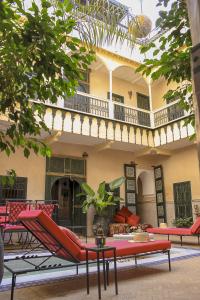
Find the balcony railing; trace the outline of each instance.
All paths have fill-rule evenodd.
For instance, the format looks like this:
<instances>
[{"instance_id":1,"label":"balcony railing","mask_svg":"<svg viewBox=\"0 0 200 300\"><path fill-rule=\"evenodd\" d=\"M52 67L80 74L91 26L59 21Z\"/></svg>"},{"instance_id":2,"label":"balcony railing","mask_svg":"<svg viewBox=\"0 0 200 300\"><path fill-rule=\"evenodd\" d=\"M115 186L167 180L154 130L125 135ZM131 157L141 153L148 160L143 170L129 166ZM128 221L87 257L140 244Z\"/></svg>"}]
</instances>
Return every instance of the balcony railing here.
<instances>
[{"instance_id":1,"label":"balcony railing","mask_svg":"<svg viewBox=\"0 0 200 300\"><path fill-rule=\"evenodd\" d=\"M67 108L78 111L83 112L97 116L105 118L109 118L109 108L108 101L97 98L85 93L78 92L72 97L68 98L64 100L64 107Z\"/></svg>"},{"instance_id":2,"label":"balcony railing","mask_svg":"<svg viewBox=\"0 0 200 300\"><path fill-rule=\"evenodd\" d=\"M154 112L154 123L155 127L158 127L167 124L171 122L179 119L188 115L188 114L184 109L179 106L179 102L178 100L174 102L167 105L166 106L155 111Z\"/></svg>"},{"instance_id":3,"label":"balcony railing","mask_svg":"<svg viewBox=\"0 0 200 300\"><path fill-rule=\"evenodd\" d=\"M83 112L97 116L105 118L110 118L109 107L109 101L98 98L82 92L78 92L72 97L68 98L64 100L64 107L73 110ZM151 127L150 120L150 112L140 109L132 108L121 103L113 102L113 119L132 124L139 125L147 127Z\"/></svg>"},{"instance_id":4,"label":"balcony railing","mask_svg":"<svg viewBox=\"0 0 200 300\"><path fill-rule=\"evenodd\" d=\"M86 114L92 115L106 119L115 120L134 125L150 128L156 128L167 124L183 118L190 114L184 110L179 106L178 101L176 101L165 106L152 112L145 110L137 108L130 107L121 103L115 102L111 102L111 104L109 100L102 99L92 95L80 92L77 92L73 97L67 98L63 101L58 101L57 105L52 105L46 101L48 105L85 113Z\"/></svg>"}]
</instances>

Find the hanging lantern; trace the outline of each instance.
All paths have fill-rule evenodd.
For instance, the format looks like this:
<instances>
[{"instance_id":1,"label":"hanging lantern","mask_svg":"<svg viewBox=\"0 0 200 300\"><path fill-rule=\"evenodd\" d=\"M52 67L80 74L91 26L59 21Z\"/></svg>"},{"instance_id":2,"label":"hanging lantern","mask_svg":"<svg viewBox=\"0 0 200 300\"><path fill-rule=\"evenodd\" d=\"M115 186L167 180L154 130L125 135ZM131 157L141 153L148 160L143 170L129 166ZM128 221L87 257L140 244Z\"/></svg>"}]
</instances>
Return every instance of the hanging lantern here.
<instances>
[{"instance_id":1,"label":"hanging lantern","mask_svg":"<svg viewBox=\"0 0 200 300\"><path fill-rule=\"evenodd\" d=\"M143 38L147 37L147 35L151 32L152 28L152 22L149 17L148 17L145 15L138 15L135 17L129 23L128 28L128 32L136 38Z\"/></svg>"}]
</instances>

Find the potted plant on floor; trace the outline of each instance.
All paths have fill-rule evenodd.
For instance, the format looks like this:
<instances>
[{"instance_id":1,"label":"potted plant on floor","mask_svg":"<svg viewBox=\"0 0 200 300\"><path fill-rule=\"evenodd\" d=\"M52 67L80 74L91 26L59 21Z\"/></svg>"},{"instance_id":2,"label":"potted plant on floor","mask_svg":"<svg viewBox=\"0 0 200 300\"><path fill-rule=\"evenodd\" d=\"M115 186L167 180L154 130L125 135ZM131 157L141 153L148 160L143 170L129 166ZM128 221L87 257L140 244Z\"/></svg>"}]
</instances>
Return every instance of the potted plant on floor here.
<instances>
[{"instance_id":1,"label":"potted plant on floor","mask_svg":"<svg viewBox=\"0 0 200 300\"><path fill-rule=\"evenodd\" d=\"M85 195L86 199L83 203L82 207L83 211L83 213L87 213L89 208L92 206L95 208L95 214L93 224L94 225L93 229L95 232L96 224L101 224L102 227L105 235L109 234L108 233L108 225L109 221L108 212L108 207L116 205L122 198L119 197L114 195L114 191L118 188L125 182L125 177L121 177L114 180L108 184L109 186L109 192L106 188L106 182L104 181L100 183L97 192L96 192L86 183L82 183L81 186L83 191L84 192L78 195Z\"/></svg>"}]
</instances>

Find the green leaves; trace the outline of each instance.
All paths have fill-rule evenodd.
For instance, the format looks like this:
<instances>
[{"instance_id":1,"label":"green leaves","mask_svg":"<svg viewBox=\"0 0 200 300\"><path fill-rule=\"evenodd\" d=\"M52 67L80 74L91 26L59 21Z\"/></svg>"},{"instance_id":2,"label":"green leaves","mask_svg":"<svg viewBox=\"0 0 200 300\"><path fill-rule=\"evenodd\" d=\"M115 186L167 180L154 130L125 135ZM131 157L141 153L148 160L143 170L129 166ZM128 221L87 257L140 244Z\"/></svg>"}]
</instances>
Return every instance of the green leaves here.
<instances>
[{"instance_id":1,"label":"green leaves","mask_svg":"<svg viewBox=\"0 0 200 300\"><path fill-rule=\"evenodd\" d=\"M85 193L86 194L91 197L92 197L96 194L95 193L91 187L86 183L82 183L81 188L82 186L82 188Z\"/></svg>"},{"instance_id":2,"label":"green leaves","mask_svg":"<svg viewBox=\"0 0 200 300\"><path fill-rule=\"evenodd\" d=\"M114 205L121 200L121 198L114 195L114 191L118 188L125 182L125 177L121 177L114 180L110 183L109 184L110 191L109 192L107 188L106 190L106 185L105 181L99 184L99 186L97 192L95 193L93 189L86 183L82 183L81 186L83 191L84 192L78 195L79 197L85 195L86 199L83 203L82 208L84 213L88 213L87 212L90 207L90 206L94 206L96 213L100 215L103 214L107 207L112 206Z\"/></svg>"},{"instance_id":3,"label":"green leaves","mask_svg":"<svg viewBox=\"0 0 200 300\"><path fill-rule=\"evenodd\" d=\"M28 159L32 149L35 154L51 156L51 152L49 148L41 142L38 138L42 130L49 131L44 121L44 104L46 100L55 104L59 97L71 96L76 89L77 84L81 76L80 70L86 69L94 58L93 53L80 44L80 40L71 37L71 32L76 27L76 22L73 17L71 0L60 1L42 0L41 5L37 5L37 1L32 1L31 7L27 10L23 9L22 1L13 1L5 0L0 2L0 109L0 113L7 114L10 124L4 133L0 131L0 151L4 151L8 155L15 152L15 147L22 147L24 154ZM29 105L31 99L39 99L42 104ZM69 49L71 51L70 55L66 54Z\"/></svg>"},{"instance_id":4,"label":"green leaves","mask_svg":"<svg viewBox=\"0 0 200 300\"><path fill-rule=\"evenodd\" d=\"M125 181L125 177L122 177L118 178L109 183L110 190L113 191L122 185Z\"/></svg>"},{"instance_id":5,"label":"green leaves","mask_svg":"<svg viewBox=\"0 0 200 300\"><path fill-rule=\"evenodd\" d=\"M143 64L136 70L146 76L150 76L154 81L160 78L164 78L168 83L173 82L177 83L177 88L172 91L167 92L164 98L171 101L179 98L181 107L188 111L192 111L192 101L191 68L190 60L192 44L186 2L181 0L171 2L170 0L158 0L157 6L162 7L167 7L167 10L161 10L159 14L159 18L156 23L160 28L163 33L159 39L155 42L141 47L141 53L147 53L150 49L153 54L152 59L145 59ZM194 116L188 120L190 120L190 124L194 125Z\"/></svg>"}]
</instances>

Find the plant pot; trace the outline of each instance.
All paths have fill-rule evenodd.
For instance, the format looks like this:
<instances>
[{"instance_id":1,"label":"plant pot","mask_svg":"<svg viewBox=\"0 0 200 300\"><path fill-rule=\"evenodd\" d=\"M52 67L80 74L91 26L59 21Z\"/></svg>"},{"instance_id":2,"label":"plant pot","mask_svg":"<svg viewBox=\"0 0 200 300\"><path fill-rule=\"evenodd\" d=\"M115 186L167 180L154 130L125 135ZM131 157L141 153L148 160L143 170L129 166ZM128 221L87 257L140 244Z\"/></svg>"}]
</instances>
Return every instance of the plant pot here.
<instances>
[{"instance_id":1,"label":"plant pot","mask_svg":"<svg viewBox=\"0 0 200 300\"><path fill-rule=\"evenodd\" d=\"M3 277L4 271L4 245L2 237L2 227L0 227L0 284L1 282Z\"/></svg>"},{"instance_id":2,"label":"plant pot","mask_svg":"<svg viewBox=\"0 0 200 300\"><path fill-rule=\"evenodd\" d=\"M109 225L108 227L110 220L108 216L102 216L96 215L94 216L93 225L93 232L95 236L96 234L96 232L97 224L101 224L101 225L103 229L104 235L107 236L109 231Z\"/></svg>"}]
</instances>

